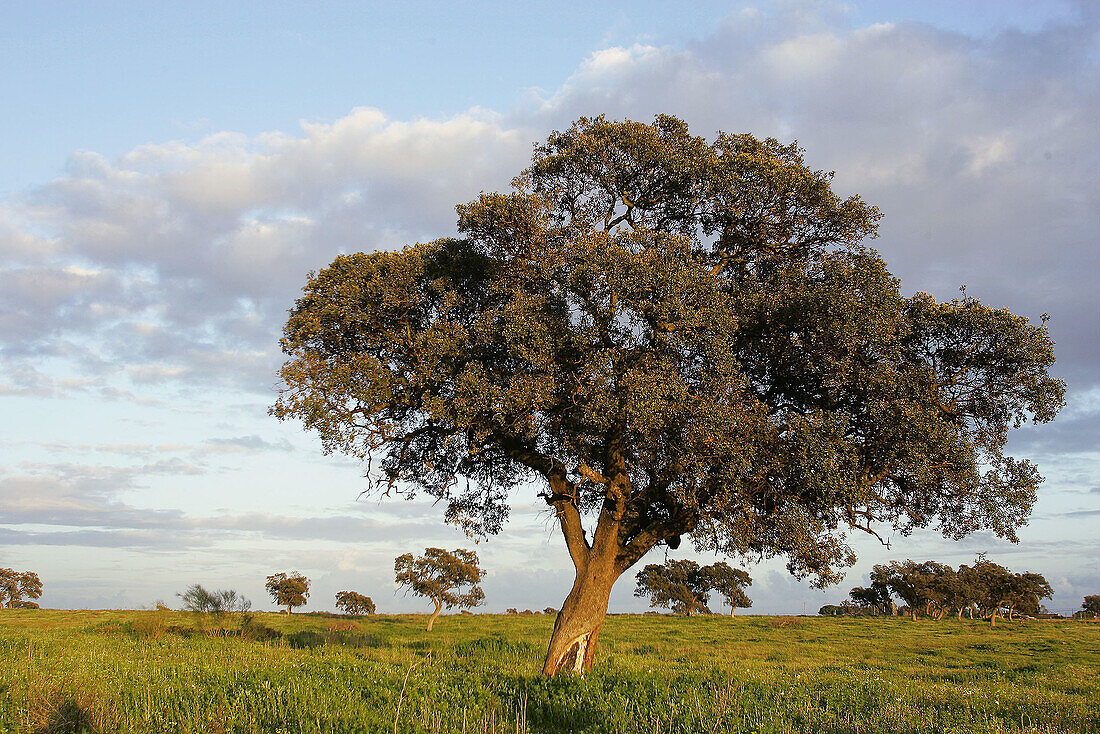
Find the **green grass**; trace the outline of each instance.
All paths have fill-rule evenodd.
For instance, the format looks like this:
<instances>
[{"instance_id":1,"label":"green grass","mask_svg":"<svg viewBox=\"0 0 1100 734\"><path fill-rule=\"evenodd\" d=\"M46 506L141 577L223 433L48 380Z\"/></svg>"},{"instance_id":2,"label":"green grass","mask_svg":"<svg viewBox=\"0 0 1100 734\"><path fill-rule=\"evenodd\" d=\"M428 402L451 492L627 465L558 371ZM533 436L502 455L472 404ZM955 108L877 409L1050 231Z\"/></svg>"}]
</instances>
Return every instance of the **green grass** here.
<instances>
[{"instance_id":1,"label":"green grass","mask_svg":"<svg viewBox=\"0 0 1100 734\"><path fill-rule=\"evenodd\" d=\"M597 669L587 676L543 679L537 675L553 618L541 616L460 615L440 617L433 633L425 633L423 615L362 617L358 630L328 631L335 618L258 614L257 621L284 634L267 642L195 632L196 617L182 613L6 610L0 613L0 732L394 732L419 732L1100 732L1100 623L1008 622L994 629L977 622L842 618L796 618L791 624L769 617L717 617L613 616L603 626Z\"/></svg>"}]
</instances>

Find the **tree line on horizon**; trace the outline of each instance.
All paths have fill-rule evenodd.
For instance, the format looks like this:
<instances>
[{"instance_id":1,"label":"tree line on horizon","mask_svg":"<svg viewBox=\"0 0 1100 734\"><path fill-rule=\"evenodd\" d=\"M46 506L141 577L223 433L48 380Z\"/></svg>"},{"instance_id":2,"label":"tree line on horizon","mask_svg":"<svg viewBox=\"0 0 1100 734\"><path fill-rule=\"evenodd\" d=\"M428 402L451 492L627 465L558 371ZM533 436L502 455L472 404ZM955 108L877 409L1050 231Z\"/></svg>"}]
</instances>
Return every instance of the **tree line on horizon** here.
<instances>
[{"instance_id":1,"label":"tree line on horizon","mask_svg":"<svg viewBox=\"0 0 1100 734\"><path fill-rule=\"evenodd\" d=\"M1040 601L1053 597L1053 588L1040 573L1015 573L980 554L972 566L962 565L957 569L934 561L897 561L873 566L868 587L853 587L842 604L821 606L818 613L827 616L923 616L940 619L953 612L960 620L964 615L994 622L999 618L1030 617L1061 618L1043 608ZM690 560L667 560L662 564L649 564L636 575L635 597L650 597L650 607L666 608L678 615L713 614L708 605L711 592L719 594L732 611L753 606L743 587L753 584L750 575L721 561L704 567ZM475 551L427 548L419 558L408 552L395 558L395 581L409 593L428 599L435 606L426 626L429 632L442 609L467 609L481 604L485 597L479 582L486 576ZM236 613L248 615L252 601L233 589L210 590L196 583L178 595L185 611L218 616ZM36 572L0 568L0 609L37 609L44 586ZM275 606L284 607L287 614L308 603L310 579L296 571L271 574L264 584ZM355 591L343 590L335 595L335 608L347 616L374 615L378 609L372 598ZM1073 614L1074 619L1100 619L1100 594L1085 596L1080 610ZM548 606L542 613L556 616L560 610ZM506 614L537 614L510 608ZM170 608L158 600L156 609L166 611Z\"/></svg>"},{"instance_id":2,"label":"tree line on horizon","mask_svg":"<svg viewBox=\"0 0 1100 734\"><path fill-rule=\"evenodd\" d=\"M838 605L824 605L819 611L820 615L841 616L894 616L904 614L915 620L919 615L940 620L951 613L961 620L964 615L990 621L991 627L1000 618L1031 617L1061 618L1046 609L1041 602L1053 597L1053 588L1043 575L1031 572L1016 573L980 554L972 565L960 565L957 570L948 565L933 561L918 562L910 560L875 565L871 572L868 586L851 588L848 599ZM1100 595L1085 596L1080 612L1074 615L1089 618L1100 616Z\"/></svg>"}]
</instances>

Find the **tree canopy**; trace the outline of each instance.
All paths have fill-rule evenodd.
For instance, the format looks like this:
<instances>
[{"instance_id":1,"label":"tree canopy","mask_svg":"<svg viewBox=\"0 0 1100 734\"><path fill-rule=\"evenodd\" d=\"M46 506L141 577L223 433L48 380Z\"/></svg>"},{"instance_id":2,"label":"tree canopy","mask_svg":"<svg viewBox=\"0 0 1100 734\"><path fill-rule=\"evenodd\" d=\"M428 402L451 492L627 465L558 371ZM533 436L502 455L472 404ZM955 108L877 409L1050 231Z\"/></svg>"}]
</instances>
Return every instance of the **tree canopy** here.
<instances>
[{"instance_id":1,"label":"tree canopy","mask_svg":"<svg viewBox=\"0 0 1100 734\"><path fill-rule=\"evenodd\" d=\"M652 124L585 117L540 144L510 193L488 193L458 207L458 235L392 252L345 254L309 279L284 328L283 386L271 412L317 431L324 449L361 458L380 492L427 493L443 502L446 520L477 536L501 531L511 490L534 479L558 521L577 574L550 641L545 672L588 668L613 581L658 543L676 544L687 534L699 549L752 557L783 556L792 572L827 585L855 560L846 534L935 527L952 539L983 529L1011 540L1029 514L1040 477L1034 465L1004 454L1008 431L1028 418L1049 422L1062 406L1063 384L1047 374L1055 354L1046 327L966 295L944 303L923 292L906 298L881 257L864 242L875 236L879 212L856 196L840 197L831 188L831 174L809 168L798 145L721 132L709 143L677 118L659 114Z\"/></svg>"},{"instance_id":2,"label":"tree canopy","mask_svg":"<svg viewBox=\"0 0 1100 734\"><path fill-rule=\"evenodd\" d=\"M427 623L427 631L431 631L435 620L443 608L470 608L478 605L484 600L484 593L479 584L486 572L480 568L478 556L475 552L463 549L449 551L439 548L426 548L423 556L415 557L411 554L403 554L395 559L395 579L398 584L405 587L415 595L426 597L432 601L435 608Z\"/></svg>"},{"instance_id":3,"label":"tree canopy","mask_svg":"<svg viewBox=\"0 0 1100 734\"><path fill-rule=\"evenodd\" d=\"M752 585L752 580L748 573L740 569L734 569L724 562L717 562L704 567L707 573L709 586L711 590L720 595L731 608L731 615L735 614L736 608L748 608L752 606L752 601L745 592L745 587Z\"/></svg>"},{"instance_id":4,"label":"tree canopy","mask_svg":"<svg viewBox=\"0 0 1100 734\"><path fill-rule=\"evenodd\" d=\"M650 606L657 607L671 608L673 612L690 616L696 612L711 613L707 605L711 589L706 571L700 568L698 564L690 560L671 560L663 564L649 564L636 575L635 597L650 597Z\"/></svg>"},{"instance_id":5,"label":"tree canopy","mask_svg":"<svg viewBox=\"0 0 1100 734\"><path fill-rule=\"evenodd\" d=\"M376 606L371 598L353 591L344 590L337 593L335 599L336 608L349 615L355 615L374 614L376 611Z\"/></svg>"},{"instance_id":6,"label":"tree canopy","mask_svg":"<svg viewBox=\"0 0 1100 734\"><path fill-rule=\"evenodd\" d=\"M870 577L870 587L855 587L850 592L850 598L857 607L879 614L895 611L894 594L906 604L913 620L919 613L940 618L953 611L961 618L965 612L977 613L980 617L990 619L992 625L1002 613L1011 616L1015 614L1034 615L1041 613L1040 601L1054 595L1051 586L1041 574L1030 572L1016 573L979 555L972 566L962 565L956 570L946 565L932 561L916 562L911 560L874 565Z\"/></svg>"},{"instance_id":7,"label":"tree canopy","mask_svg":"<svg viewBox=\"0 0 1100 734\"><path fill-rule=\"evenodd\" d=\"M266 580L265 587L276 606L285 606L288 614L296 607L305 605L309 596L309 579L296 571L289 574L285 573L279 573L268 576Z\"/></svg>"},{"instance_id":8,"label":"tree canopy","mask_svg":"<svg viewBox=\"0 0 1100 734\"><path fill-rule=\"evenodd\" d=\"M690 616L696 612L711 613L708 605L711 592L718 592L731 607L731 615L737 607L750 607L753 603L742 588L753 583L748 574L740 569L734 569L722 562L700 567L696 562L689 560L669 560L662 564L649 564L636 575L635 597L650 597L650 606L669 608L676 613Z\"/></svg>"},{"instance_id":9,"label":"tree canopy","mask_svg":"<svg viewBox=\"0 0 1100 734\"><path fill-rule=\"evenodd\" d=\"M37 573L30 571L16 571L10 568L0 568L0 607L5 605L9 608L37 608L37 604L27 600L40 598L43 590L43 585Z\"/></svg>"}]
</instances>

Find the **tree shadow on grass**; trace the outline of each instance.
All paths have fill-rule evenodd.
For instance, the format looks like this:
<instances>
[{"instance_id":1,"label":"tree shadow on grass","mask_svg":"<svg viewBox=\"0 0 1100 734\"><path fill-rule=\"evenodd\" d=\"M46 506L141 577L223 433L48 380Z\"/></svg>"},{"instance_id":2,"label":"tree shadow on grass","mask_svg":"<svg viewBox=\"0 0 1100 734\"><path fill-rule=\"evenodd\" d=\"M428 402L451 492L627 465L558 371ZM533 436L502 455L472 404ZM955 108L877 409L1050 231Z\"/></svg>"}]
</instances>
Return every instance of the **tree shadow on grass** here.
<instances>
[{"instance_id":1,"label":"tree shadow on grass","mask_svg":"<svg viewBox=\"0 0 1100 734\"><path fill-rule=\"evenodd\" d=\"M90 717L73 699L65 699L52 706L47 721L38 728L33 730L33 734L95 734Z\"/></svg>"}]
</instances>

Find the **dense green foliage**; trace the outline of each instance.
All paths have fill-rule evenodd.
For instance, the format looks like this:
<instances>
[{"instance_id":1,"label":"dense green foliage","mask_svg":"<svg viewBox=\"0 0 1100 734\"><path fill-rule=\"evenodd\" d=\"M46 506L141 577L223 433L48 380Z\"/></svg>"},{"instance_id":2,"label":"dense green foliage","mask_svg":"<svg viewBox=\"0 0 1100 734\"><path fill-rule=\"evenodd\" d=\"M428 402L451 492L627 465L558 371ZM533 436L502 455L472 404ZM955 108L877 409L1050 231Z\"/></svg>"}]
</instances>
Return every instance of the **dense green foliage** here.
<instances>
[{"instance_id":1,"label":"dense green foliage","mask_svg":"<svg viewBox=\"0 0 1100 734\"><path fill-rule=\"evenodd\" d=\"M663 564L649 564L636 575L636 587L634 595L638 597L649 597L651 606L669 609L678 614L691 615L696 612L711 613L708 605L711 592L718 592L731 607L750 607L752 603L742 588L752 584L751 579L747 573L722 562L700 567L695 561L685 560L668 560Z\"/></svg>"},{"instance_id":2,"label":"dense green foliage","mask_svg":"<svg viewBox=\"0 0 1100 734\"><path fill-rule=\"evenodd\" d=\"M1049 422L1063 406L1064 384L1049 375L1055 352L1045 325L965 297L944 303L923 292L906 299L883 259L864 242L875 236L879 212L856 196L842 197L832 190L830 173L809 168L798 145L720 132L712 142L690 134L683 120L659 114L652 124L584 118L546 139L508 193L488 193L458 207L458 236L389 252L345 254L309 278L284 327L282 387L271 413L319 433L324 451L341 451L368 464L367 476L381 492L426 493L442 500L446 519L474 536L499 533L508 514L510 490L531 485L554 511L577 575L552 633L545 663L547 675L589 669L613 583L659 543L674 548L689 534L697 548L737 556L786 557L789 570L822 586L837 580L856 557L848 542L849 531L935 527L950 539L985 530L1012 540L1029 515L1041 477L1032 463L1005 455L1008 432L1026 421Z\"/></svg>"},{"instance_id":3,"label":"dense green foliage","mask_svg":"<svg viewBox=\"0 0 1100 734\"><path fill-rule=\"evenodd\" d=\"M478 556L475 552L463 548L452 551L429 547L419 558L409 554L403 554L395 559L395 582L415 595L425 597L433 602L435 609L427 624L427 630L431 631L434 620L443 608L472 608L484 601L484 593L479 584L486 572L480 568Z\"/></svg>"},{"instance_id":4,"label":"dense green foliage","mask_svg":"<svg viewBox=\"0 0 1100 734\"><path fill-rule=\"evenodd\" d=\"M616 734L638 732L948 732L983 734L998 732L1099 732L1100 724L1100 624L1085 622L1024 622L990 628L981 622L912 622L902 619L626 616L609 616L603 628L601 660L587 677L539 678L543 644L553 620L545 616L457 615L432 636L423 632L423 615L381 616L357 620L358 630L327 631L345 619L320 615L257 614L257 620L284 633L278 640L266 641L189 633L195 617L187 613L12 611L0 616L0 732L80 731L65 722L83 722L89 732L141 733L272 732L294 733L393 732L396 717L399 732L580 732Z\"/></svg>"},{"instance_id":5,"label":"dense green foliage","mask_svg":"<svg viewBox=\"0 0 1100 734\"><path fill-rule=\"evenodd\" d=\"M0 568L0 607L5 605L9 608L36 608L37 604L28 600L41 598L43 585L37 574L31 571L19 571L9 568Z\"/></svg>"},{"instance_id":6,"label":"dense green foliage","mask_svg":"<svg viewBox=\"0 0 1100 734\"><path fill-rule=\"evenodd\" d=\"M265 587L276 606L285 606L289 615L294 607L303 606L308 602L310 580L296 571L288 574L284 572L271 575L267 577Z\"/></svg>"},{"instance_id":7,"label":"dense green foliage","mask_svg":"<svg viewBox=\"0 0 1100 734\"><path fill-rule=\"evenodd\" d=\"M980 554L972 566L961 565L957 570L935 561L915 562L911 560L874 565L870 576L871 584L867 587L855 587L850 592L851 604L820 612L824 614L850 613L854 610L878 614L893 614L898 608L895 597L903 601L910 616L914 618L919 614L941 618L951 612L962 618L963 613L994 621L1001 616L1034 615L1041 613L1041 600L1053 597L1053 588L1041 574L1030 572L1015 573Z\"/></svg>"},{"instance_id":8,"label":"dense green foliage","mask_svg":"<svg viewBox=\"0 0 1100 734\"><path fill-rule=\"evenodd\" d=\"M337 593L335 599L335 604L336 608L349 615L375 614L376 610L376 606L371 597L363 595L353 591L345 590Z\"/></svg>"},{"instance_id":9,"label":"dense green foliage","mask_svg":"<svg viewBox=\"0 0 1100 734\"><path fill-rule=\"evenodd\" d=\"M606 536L619 574L660 541L674 543L690 532L702 549L787 556L793 571L829 582L854 557L844 541L848 529L938 527L950 538L985 529L1011 539L1029 514L1040 477L1033 465L1004 455L1008 431L1028 418L1050 421L1063 404L1063 384L1047 374L1055 354L1045 326L966 297L943 303L924 293L905 299L882 257L862 241L875 235L879 212L856 197L841 198L830 187L831 174L808 168L798 146L722 133L712 142L690 135L686 123L662 114L652 125L584 118L547 139L509 193L486 194L458 208L460 239L443 239L399 251L345 255L309 279L286 324L282 344L288 358L274 415L299 418L322 438L324 448L374 462L386 490L427 492L444 500L447 519L474 533L498 533L506 516L508 490L534 478L557 513L579 569L589 562L577 514L598 513L603 530L587 536L595 542Z\"/></svg>"}]
</instances>

